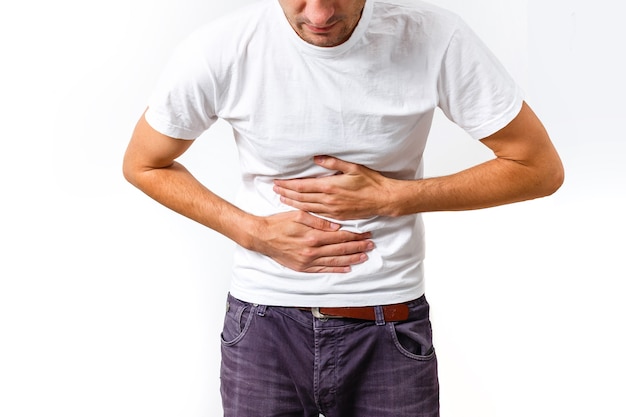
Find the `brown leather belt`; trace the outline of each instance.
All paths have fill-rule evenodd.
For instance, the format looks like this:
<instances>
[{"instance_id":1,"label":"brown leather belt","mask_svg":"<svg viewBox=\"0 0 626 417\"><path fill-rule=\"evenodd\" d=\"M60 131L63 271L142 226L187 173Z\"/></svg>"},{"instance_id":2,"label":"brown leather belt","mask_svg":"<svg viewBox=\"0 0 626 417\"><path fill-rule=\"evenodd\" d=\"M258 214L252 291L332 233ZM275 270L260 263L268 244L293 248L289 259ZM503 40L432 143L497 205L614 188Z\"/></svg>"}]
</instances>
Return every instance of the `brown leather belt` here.
<instances>
[{"instance_id":1,"label":"brown leather belt","mask_svg":"<svg viewBox=\"0 0 626 417\"><path fill-rule=\"evenodd\" d=\"M319 319L342 318L348 318L366 320L376 320L376 312L375 307L368 306L370 307L327 307L299 308L302 310L311 311L314 316ZM407 304L401 303L400 304L384 305L382 309L384 320L389 322L394 321L403 321L408 319L409 311Z\"/></svg>"}]
</instances>

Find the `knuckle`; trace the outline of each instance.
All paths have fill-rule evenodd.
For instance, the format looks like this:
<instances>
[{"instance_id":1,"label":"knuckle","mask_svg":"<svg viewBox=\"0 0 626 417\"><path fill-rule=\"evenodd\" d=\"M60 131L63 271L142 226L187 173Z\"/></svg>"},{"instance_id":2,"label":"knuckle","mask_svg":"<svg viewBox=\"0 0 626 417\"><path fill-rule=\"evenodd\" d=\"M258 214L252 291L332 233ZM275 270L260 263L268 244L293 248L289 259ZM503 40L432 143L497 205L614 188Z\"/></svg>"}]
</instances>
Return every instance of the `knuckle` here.
<instances>
[{"instance_id":1,"label":"knuckle","mask_svg":"<svg viewBox=\"0 0 626 417\"><path fill-rule=\"evenodd\" d=\"M300 257L302 261L307 263L316 258L316 251L312 248L303 248L300 253Z\"/></svg>"},{"instance_id":2,"label":"knuckle","mask_svg":"<svg viewBox=\"0 0 626 417\"><path fill-rule=\"evenodd\" d=\"M349 254L353 253L352 245L348 244L349 243L345 243L337 246L337 255L342 256L349 255Z\"/></svg>"},{"instance_id":3,"label":"knuckle","mask_svg":"<svg viewBox=\"0 0 626 417\"><path fill-rule=\"evenodd\" d=\"M328 195L332 195L334 191L334 189L333 185L329 184L321 184L320 189L321 193Z\"/></svg>"},{"instance_id":4,"label":"knuckle","mask_svg":"<svg viewBox=\"0 0 626 417\"><path fill-rule=\"evenodd\" d=\"M305 272L309 269L311 265L303 258L301 257L297 257L299 258L293 260L288 267L293 270L297 272Z\"/></svg>"},{"instance_id":5,"label":"knuckle","mask_svg":"<svg viewBox=\"0 0 626 417\"><path fill-rule=\"evenodd\" d=\"M302 211L298 210L297 210L295 211L294 212L294 216L296 221L303 221L306 217L306 213Z\"/></svg>"},{"instance_id":6,"label":"knuckle","mask_svg":"<svg viewBox=\"0 0 626 417\"><path fill-rule=\"evenodd\" d=\"M338 267L343 265L341 258L337 257L332 257L327 260L327 266L334 267Z\"/></svg>"},{"instance_id":7,"label":"knuckle","mask_svg":"<svg viewBox=\"0 0 626 417\"><path fill-rule=\"evenodd\" d=\"M319 238L316 236L312 234L308 234L308 235L304 237L303 242L305 246L305 250L307 251L311 251L312 249L313 248L319 246L320 242Z\"/></svg>"}]
</instances>

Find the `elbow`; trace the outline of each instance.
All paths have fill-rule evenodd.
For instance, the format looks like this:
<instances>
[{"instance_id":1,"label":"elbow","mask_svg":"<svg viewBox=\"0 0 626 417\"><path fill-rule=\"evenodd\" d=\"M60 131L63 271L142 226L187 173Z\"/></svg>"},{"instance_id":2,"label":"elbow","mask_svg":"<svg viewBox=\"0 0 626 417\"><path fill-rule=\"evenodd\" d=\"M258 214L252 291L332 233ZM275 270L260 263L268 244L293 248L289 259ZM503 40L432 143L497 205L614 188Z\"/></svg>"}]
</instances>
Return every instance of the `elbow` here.
<instances>
[{"instance_id":1,"label":"elbow","mask_svg":"<svg viewBox=\"0 0 626 417\"><path fill-rule=\"evenodd\" d=\"M556 160L558 161L551 163L549 167L545 170L540 182L540 193L539 197L544 197L549 196L553 194L560 189L564 182L565 178L565 173L564 168L560 160Z\"/></svg>"},{"instance_id":2,"label":"elbow","mask_svg":"<svg viewBox=\"0 0 626 417\"><path fill-rule=\"evenodd\" d=\"M558 172L556 172L553 176L553 185L554 187L552 192L550 193L552 194L558 190L563 184L565 179L565 173L564 168L561 163L559 166Z\"/></svg>"},{"instance_id":3,"label":"elbow","mask_svg":"<svg viewBox=\"0 0 626 417\"><path fill-rule=\"evenodd\" d=\"M126 154L122 163L122 174L125 179L130 183L135 186L137 186L138 176L138 171L135 166L130 160L130 158Z\"/></svg>"}]
</instances>

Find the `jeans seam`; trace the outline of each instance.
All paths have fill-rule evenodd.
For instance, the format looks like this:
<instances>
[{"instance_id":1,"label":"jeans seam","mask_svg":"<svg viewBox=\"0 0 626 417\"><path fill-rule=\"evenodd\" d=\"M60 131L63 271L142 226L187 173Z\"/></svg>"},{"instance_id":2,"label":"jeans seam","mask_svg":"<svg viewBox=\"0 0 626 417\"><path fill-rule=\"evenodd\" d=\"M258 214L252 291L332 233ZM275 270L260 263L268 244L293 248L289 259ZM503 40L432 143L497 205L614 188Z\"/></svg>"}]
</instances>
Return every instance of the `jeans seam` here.
<instances>
[{"instance_id":1,"label":"jeans seam","mask_svg":"<svg viewBox=\"0 0 626 417\"><path fill-rule=\"evenodd\" d=\"M245 336L247 334L250 327L255 316L255 307L251 306L244 306L241 311L237 313L237 319L238 327L241 328L241 317L246 308L251 308L250 313L247 318L244 327L236 337L232 341L227 341L221 338L221 344L227 347L233 346L240 342Z\"/></svg>"},{"instance_id":2,"label":"jeans seam","mask_svg":"<svg viewBox=\"0 0 626 417\"><path fill-rule=\"evenodd\" d=\"M432 360L435 356L435 351L434 346L431 346L427 355L420 355L412 353L408 351L403 347L399 341L395 328L395 323L388 323L387 327L392 339L393 343L398 351L407 358L420 361L427 361Z\"/></svg>"}]
</instances>

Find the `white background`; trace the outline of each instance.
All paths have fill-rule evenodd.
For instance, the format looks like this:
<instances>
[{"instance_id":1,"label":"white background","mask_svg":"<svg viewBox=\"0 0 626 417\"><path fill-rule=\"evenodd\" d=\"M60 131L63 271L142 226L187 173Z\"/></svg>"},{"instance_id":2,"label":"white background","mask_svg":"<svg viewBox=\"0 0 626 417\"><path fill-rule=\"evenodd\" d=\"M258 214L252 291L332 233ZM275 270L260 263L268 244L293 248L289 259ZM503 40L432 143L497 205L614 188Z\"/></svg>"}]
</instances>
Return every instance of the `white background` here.
<instances>
[{"instance_id":1,"label":"white background","mask_svg":"<svg viewBox=\"0 0 626 417\"><path fill-rule=\"evenodd\" d=\"M4 417L64 416L68 417L219 416L219 336L228 282L232 244L224 238L157 205L122 180L121 161L125 146L162 66L176 44L195 27L249 1L180 0L32 1L4 5L0 18L0 116L2 137L0 151L0 415ZM551 198L475 212L427 214L427 286L440 365L442 413L446 416L625 416L626 373L623 298L626 189L624 114L626 90L623 42L626 30L615 1L598 0L592 4L578 0L434 0L463 16L500 58L526 91L527 99L547 127L565 163L567 179L561 190ZM193 146L183 162L212 189L230 200L238 184L235 152L228 127L220 123ZM438 114L426 157L428 176L459 170L489 157L482 148Z\"/></svg>"}]
</instances>

